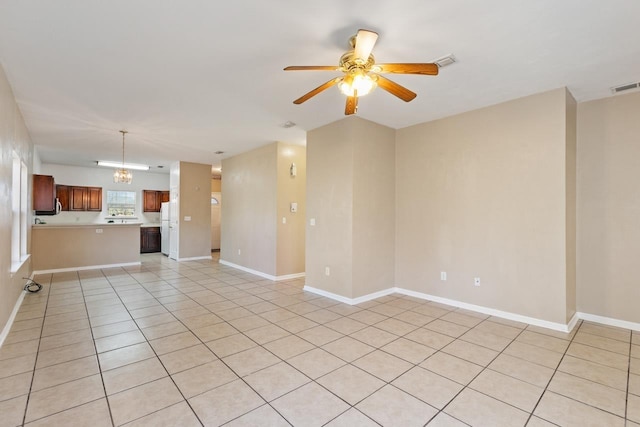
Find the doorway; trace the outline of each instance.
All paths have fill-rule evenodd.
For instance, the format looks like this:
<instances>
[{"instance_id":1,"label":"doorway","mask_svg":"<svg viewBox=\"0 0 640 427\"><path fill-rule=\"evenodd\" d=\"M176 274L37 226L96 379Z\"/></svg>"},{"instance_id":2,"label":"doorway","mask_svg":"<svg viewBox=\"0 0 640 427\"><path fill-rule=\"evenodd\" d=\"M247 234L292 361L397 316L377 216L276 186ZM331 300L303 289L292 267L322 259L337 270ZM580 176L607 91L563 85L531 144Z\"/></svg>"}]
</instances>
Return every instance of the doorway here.
<instances>
[{"instance_id":1,"label":"doorway","mask_svg":"<svg viewBox=\"0 0 640 427\"><path fill-rule=\"evenodd\" d=\"M211 195L211 251L220 251L221 229L221 192L212 192Z\"/></svg>"}]
</instances>

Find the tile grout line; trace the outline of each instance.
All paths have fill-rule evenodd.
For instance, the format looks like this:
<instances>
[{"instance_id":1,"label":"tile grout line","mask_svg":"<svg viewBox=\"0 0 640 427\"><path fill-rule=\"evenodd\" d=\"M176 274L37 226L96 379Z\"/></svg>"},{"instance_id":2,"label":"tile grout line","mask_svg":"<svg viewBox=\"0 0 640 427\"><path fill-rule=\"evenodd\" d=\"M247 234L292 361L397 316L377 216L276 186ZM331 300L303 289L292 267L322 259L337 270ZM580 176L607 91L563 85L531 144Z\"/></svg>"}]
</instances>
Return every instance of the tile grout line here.
<instances>
[{"instance_id":1,"label":"tile grout line","mask_svg":"<svg viewBox=\"0 0 640 427\"><path fill-rule=\"evenodd\" d=\"M50 274L46 297L45 309L43 313L40 335L36 352L36 356L34 362L31 381L28 393L21 425L23 426L26 422L26 418L27 412L31 398L33 383L35 378L36 372L36 368L40 351L40 346L46 317L46 313L48 308L50 295L53 280L53 274Z\"/></svg>"}]
</instances>

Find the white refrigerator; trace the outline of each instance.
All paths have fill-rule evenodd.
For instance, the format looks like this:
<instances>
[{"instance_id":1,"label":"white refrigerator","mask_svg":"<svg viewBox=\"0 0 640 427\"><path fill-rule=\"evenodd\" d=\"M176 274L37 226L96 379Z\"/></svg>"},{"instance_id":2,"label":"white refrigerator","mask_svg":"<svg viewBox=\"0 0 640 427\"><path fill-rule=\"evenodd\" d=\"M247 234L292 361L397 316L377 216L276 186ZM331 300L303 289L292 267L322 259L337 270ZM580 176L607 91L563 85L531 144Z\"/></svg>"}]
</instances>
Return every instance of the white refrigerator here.
<instances>
[{"instance_id":1,"label":"white refrigerator","mask_svg":"<svg viewBox=\"0 0 640 427\"><path fill-rule=\"evenodd\" d=\"M170 245L170 240L169 217L169 202L165 202L161 204L160 216L161 226L161 252L165 255L169 255Z\"/></svg>"}]
</instances>

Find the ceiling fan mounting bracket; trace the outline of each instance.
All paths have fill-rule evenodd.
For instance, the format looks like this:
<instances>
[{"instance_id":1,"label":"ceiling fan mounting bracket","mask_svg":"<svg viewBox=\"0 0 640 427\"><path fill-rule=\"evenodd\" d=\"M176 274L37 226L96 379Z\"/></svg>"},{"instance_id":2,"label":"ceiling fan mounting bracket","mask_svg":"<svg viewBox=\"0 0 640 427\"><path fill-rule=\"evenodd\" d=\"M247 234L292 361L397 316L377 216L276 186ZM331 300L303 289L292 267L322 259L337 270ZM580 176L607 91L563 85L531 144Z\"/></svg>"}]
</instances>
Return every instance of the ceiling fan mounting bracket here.
<instances>
[{"instance_id":1,"label":"ceiling fan mounting bracket","mask_svg":"<svg viewBox=\"0 0 640 427\"><path fill-rule=\"evenodd\" d=\"M370 54L366 62L359 58L355 58L354 52L355 51L351 50L342 55L339 62L339 65L343 72L347 73L356 71L357 70L361 70L365 72L369 72L375 63L375 59L373 55L374 54Z\"/></svg>"}]
</instances>

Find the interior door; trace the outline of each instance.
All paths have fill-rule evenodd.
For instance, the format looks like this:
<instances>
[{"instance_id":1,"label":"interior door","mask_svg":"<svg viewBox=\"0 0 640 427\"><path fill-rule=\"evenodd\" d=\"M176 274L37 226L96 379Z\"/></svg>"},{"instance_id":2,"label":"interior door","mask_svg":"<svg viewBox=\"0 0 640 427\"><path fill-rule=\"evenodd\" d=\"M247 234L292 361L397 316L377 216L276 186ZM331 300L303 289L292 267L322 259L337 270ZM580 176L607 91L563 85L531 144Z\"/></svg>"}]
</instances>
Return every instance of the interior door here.
<instances>
[{"instance_id":1,"label":"interior door","mask_svg":"<svg viewBox=\"0 0 640 427\"><path fill-rule=\"evenodd\" d=\"M221 230L221 193L217 192L212 192L211 195L211 250L220 250Z\"/></svg>"}]
</instances>

